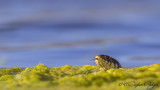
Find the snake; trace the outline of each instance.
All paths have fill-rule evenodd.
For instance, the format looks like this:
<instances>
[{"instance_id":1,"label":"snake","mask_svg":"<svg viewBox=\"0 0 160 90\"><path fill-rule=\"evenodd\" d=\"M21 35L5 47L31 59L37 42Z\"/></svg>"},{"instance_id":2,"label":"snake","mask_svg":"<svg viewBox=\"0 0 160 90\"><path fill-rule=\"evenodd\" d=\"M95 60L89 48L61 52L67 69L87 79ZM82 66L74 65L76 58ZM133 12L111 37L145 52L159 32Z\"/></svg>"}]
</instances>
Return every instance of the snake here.
<instances>
[{"instance_id":1,"label":"snake","mask_svg":"<svg viewBox=\"0 0 160 90\"><path fill-rule=\"evenodd\" d=\"M98 66L102 69L107 70L112 68L117 69L122 68L121 64L115 59L107 55L96 55L95 57L95 61Z\"/></svg>"}]
</instances>

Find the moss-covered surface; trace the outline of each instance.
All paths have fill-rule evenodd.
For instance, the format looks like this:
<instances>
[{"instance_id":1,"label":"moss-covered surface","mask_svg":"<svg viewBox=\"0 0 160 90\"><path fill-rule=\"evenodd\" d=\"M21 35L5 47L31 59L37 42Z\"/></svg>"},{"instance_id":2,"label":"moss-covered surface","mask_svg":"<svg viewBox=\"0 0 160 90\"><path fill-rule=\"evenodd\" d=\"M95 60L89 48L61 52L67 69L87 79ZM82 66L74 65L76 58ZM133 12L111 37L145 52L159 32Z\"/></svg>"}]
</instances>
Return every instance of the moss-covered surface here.
<instances>
[{"instance_id":1,"label":"moss-covered surface","mask_svg":"<svg viewBox=\"0 0 160 90\"><path fill-rule=\"evenodd\" d=\"M160 64L157 64L135 68L128 69L126 68L114 69L110 69L106 71L102 70L100 70L98 66L89 65L79 66L73 67L69 65L58 67L49 68L42 64L37 66L29 68L22 69L17 67L9 69L0 69L0 90L76 90L119 90L123 89L132 90L139 90L156 89L154 90L160 89Z\"/></svg>"}]
</instances>

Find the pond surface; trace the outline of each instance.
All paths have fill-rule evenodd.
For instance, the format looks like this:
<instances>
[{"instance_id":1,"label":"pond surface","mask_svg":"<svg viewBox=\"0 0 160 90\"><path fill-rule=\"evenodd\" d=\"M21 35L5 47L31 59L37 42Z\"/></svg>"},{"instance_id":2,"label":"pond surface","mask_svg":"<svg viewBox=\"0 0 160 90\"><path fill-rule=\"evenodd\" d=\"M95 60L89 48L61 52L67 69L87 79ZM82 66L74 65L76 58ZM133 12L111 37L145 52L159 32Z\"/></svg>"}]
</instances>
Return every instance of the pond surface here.
<instances>
[{"instance_id":1,"label":"pond surface","mask_svg":"<svg viewBox=\"0 0 160 90\"><path fill-rule=\"evenodd\" d=\"M118 60L124 67L131 67L147 65L158 63L160 63L160 22L160 14L158 1L130 1L126 1L122 2L114 0L117 2L111 1L109 2L105 1L99 2L95 0L84 0L76 2L71 0L67 2L63 0L61 2L48 0L46 2L39 0L38 2L30 0L26 1L14 2L1 1L0 6L0 47L0 67L30 67L35 66L42 63L50 67L55 67L64 65L69 64L73 66L84 65L96 65L92 59L99 54L104 54L109 55L114 58Z\"/></svg>"}]
</instances>

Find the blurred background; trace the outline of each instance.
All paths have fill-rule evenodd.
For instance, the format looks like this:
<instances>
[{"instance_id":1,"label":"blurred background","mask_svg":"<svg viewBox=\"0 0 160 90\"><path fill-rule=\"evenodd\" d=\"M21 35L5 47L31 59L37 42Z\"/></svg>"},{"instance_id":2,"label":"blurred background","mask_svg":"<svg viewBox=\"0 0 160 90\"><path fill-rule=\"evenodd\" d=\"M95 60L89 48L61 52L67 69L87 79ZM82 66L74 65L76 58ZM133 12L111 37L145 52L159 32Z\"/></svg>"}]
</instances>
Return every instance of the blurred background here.
<instances>
[{"instance_id":1,"label":"blurred background","mask_svg":"<svg viewBox=\"0 0 160 90\"><path fill-rule=\"evenodd\" d=\"M124 1L115 0L51 0L0 0L0 67L16 67L14 66L23 67L31 67L40 64L44 64L50 67L54 67L61 66L68 64L73 66L84 65L96 65L92 59L99 54L104 54L109 55L117 60L121 63L123 67L132 67L148 65L153 64L160 63L160 11L159 0L122 0Z\"/></svg>"}]
</instances>

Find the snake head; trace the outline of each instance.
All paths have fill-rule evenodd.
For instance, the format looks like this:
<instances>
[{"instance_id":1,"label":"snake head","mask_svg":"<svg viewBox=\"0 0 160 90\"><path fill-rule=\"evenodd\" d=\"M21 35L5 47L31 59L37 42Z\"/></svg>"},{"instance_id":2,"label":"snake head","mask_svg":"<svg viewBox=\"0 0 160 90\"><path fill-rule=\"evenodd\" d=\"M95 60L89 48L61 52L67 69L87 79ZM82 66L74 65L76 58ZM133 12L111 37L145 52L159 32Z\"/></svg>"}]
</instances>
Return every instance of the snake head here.
<instances>
[{"instance_id":1,"label":"snake head","mask_svg":"<svg viewBox=\"0 0 160 90\"><path fill-rule=\"evenodd\" d=\"M106 70L112 68L121 68L121 66L119 62L115 59L107 55L97 55L96 54L95 59L96 64L102 68L104 68Z\"/></svg>"}]
</instances>

